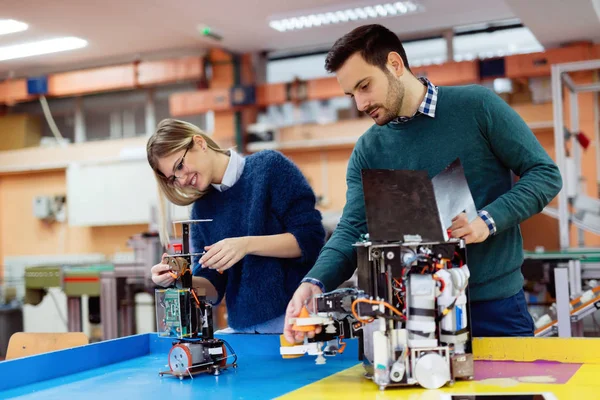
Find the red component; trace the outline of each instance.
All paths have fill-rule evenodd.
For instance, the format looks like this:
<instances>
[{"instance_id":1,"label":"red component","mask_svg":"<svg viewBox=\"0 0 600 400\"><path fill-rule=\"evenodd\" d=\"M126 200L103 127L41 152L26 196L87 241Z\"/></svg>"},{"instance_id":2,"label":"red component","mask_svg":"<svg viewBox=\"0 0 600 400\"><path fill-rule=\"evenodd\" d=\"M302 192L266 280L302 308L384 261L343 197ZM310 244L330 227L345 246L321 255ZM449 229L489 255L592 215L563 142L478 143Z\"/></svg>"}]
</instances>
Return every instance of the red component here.
<instances>
[{"instance_id":1,"label":"red component","mask_svg":"<svg viewBox=\"0 0 600 400\"><path fill-rule=\"evenodd\" d=\"M579 132L576 136L576 138L579 144L585 149L587 149L590 143L590 139L582 132Z\"/></svg>"},{"instance_id":2,"label":"red component","mask_svg":"<svg viewBox=\"0 0 600 400\"><path fill-rule=\"evenodd\" d=\"M181 254L183 250L183 248L182 244L173 244L173 248L175 253Z\"/></svg>"}]
</instances>

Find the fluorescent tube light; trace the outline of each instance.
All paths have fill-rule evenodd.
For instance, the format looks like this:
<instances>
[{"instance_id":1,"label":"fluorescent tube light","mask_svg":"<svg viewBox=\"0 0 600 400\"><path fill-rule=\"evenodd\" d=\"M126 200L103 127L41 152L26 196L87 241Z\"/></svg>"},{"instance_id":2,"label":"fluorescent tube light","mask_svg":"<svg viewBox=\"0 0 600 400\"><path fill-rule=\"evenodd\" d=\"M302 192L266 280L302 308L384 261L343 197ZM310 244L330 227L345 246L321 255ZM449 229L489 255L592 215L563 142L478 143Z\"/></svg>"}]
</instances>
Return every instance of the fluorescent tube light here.
<instances>
[{"instance_id":1,"label":"fluorescent tube light","mask_svg":"<svg viewBox=\"0 0 600 400\"><path fill-rule=\"evenodd\" d=\"M9 34L23 31L28 29L28 24L16 20L10 19L0 19L0 35Z\"/></svg>"},{"instance_id":2,"label":"fluorescent tube light","mask_svg":"<svg viewBox=\"0 0 600 400\"><path fill-rule=\"evenodd\" d=\"M424 7L410 0L389 3L385 3L360 7L353 7L344 9L318 13L308 13L304 15L278 19L274 19L269 22L270 27L280 32L290 31L341 23L365 19L399 16L424 11Z\"/></svg>"},{"instance_id":3,"label":"fluorescent tube light","mask_svg":"<svg viewBox=\"0 0 600 400\"><path fill-rule=\"evenodd\" d=\"M60 38L39 41L1 47L0 48L0 61L22 58L33 56L53 53L77 49L87 46L87 41L76 37L64 37Z\"/></svg>"}]
</instances>

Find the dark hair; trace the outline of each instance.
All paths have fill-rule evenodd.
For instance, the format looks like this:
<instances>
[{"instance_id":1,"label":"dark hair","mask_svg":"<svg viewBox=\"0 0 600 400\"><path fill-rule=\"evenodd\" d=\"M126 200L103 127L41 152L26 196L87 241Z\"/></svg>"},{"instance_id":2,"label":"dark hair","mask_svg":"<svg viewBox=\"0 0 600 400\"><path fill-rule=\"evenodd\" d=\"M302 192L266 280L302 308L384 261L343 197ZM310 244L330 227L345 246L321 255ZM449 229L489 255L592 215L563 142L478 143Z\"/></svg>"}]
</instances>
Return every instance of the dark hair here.
<instances>
[{"instance_id":1,"label":"dark hair","mask_svg":"<svg viewBox=\"0 0 600 400\"><path fill-rule=\"evenodd\" d=\"M401 57L405 67L409 72L410 69L404 48L398 36L388 29L381 25L376 24L360 26L338 39L329 51L325 61L325 69L330 73L334 73L354 54L358 51L366 62L372 65L377 66L385 71L388 55L391 52L397 52Z\"/></svg>"}]
</instances>

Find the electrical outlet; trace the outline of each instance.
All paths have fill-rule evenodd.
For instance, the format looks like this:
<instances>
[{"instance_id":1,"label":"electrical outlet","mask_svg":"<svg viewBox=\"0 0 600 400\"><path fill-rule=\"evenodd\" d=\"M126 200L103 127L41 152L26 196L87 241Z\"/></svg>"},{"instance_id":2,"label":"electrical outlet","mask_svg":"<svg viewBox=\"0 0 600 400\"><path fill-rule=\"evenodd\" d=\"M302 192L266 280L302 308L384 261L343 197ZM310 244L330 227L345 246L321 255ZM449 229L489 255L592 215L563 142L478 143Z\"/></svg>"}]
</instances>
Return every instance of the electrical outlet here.
<instances>
[{"instance_id":1,"label":"electrical outlet","mask_svg":"<svg viewBox=\"0 0 600 400\"><path fill-rule=\"evenodd\" d=\"M66 196L64 195L58 195L54 196L54 202L53 206L54 212L54 217L57 222L65 222L67 217L66 206Z\"/></svg>"},{"instance_id":2,"label":"electrical outlet","mask_svg":"<svg viewBox=\"0 0 600 400\"><path fill-rule=\"evenodd\" d=\"M46 196L36 196L33 201L33 213L36 218L51 222L55 221L62 222L66 221L66 195L60 195L50 196L44 195Z\"/></svg>"},{"instance_id":3,"label":"electrical outlet","mask_svg":"<svg viewBox=\"0 0 600 400\"><path fill-rule=\"evenodd\" d=\"M36 196L33 201L33 212L35 217L41 219L46 220L51 219L53 214L52 199L48 196Z\"/></svg>"}]
</instances>

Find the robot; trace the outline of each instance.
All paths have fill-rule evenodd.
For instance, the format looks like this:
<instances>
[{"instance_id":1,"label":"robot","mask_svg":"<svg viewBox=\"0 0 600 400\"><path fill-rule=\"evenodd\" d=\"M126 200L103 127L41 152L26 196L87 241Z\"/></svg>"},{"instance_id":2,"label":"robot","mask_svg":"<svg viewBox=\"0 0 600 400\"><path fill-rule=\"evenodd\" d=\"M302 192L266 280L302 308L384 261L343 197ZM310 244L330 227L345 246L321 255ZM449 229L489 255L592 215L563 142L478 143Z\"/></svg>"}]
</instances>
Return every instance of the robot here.
<instances>
[{"instance_id":1,"label":"robot","mask_svg":"<svg viewBox=\"0 0 600 400\"><path fill-rule=\"evenodd\" d=\"M159 376L168 375L176 376L182 381L185 377L203 373L210 373L214 375L220 375L221 371L231 367L237 368L237 355L226 341L214 337L212 306L206 299L204 290L192 287L192 257L205 253L189 253L189 224L207 222L203 220L187 220L174 222L182 225L182 244L174 244L175 255L167 256L165 261L172 269L168 272L175 280L173 288L155 289L157 331L159 337L168 337L174 339L168 358L169 371L160 371Z\"/></svg>"},{"instance_id":2,"label":"robot","mask_svg":"<svg viewBox=\"0 0 600 400\"><path fill-rule=\"evenodd\" d=\"M357 256L356 284L352 287L341 288L310 298L299 316L290 322L296 331L311 331L320 325L321 331L311 339L305 338L302 344L289 344L282 338L280 352L286 359L306 354L317 355L316 364L325 364L325 356L333 356L343 352L345 345L344 339L358 338L359 357L366 371L365 375L383 390L389 387L418 385L427 389L437 389L461 379L468 380L474 377L468 287L470 274L467 261L465 240L450 237L451 220L461 212L465 212L471 221L477 214L458 159L431 181L419 171L364 170L362 178L369 234L364 235L354 244Z\"/></svg>"}]
</instances>

